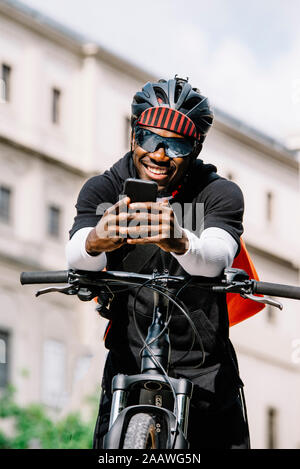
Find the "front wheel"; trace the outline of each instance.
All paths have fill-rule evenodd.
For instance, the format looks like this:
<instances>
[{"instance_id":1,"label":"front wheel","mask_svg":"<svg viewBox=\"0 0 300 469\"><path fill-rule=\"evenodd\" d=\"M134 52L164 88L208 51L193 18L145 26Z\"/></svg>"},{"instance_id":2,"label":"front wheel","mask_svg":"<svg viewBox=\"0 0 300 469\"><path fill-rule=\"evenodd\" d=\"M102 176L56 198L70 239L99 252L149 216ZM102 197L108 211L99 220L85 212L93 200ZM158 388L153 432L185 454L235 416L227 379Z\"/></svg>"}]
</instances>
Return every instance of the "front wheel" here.
<instances>
[{"instance_id":1,"label":"front wheel","mask_svg":"<svg viewBox=\"0 0 300 469\"><path fill-rule=\"evenodd\" d=\"M151 416L150 414L144 413L139 413L132 416L130 420L125 434L123 448L126 449L151 449L166 448L167 436L165 432L160 423L155 421L155 417Z\"/></svg>"}]
</instances>

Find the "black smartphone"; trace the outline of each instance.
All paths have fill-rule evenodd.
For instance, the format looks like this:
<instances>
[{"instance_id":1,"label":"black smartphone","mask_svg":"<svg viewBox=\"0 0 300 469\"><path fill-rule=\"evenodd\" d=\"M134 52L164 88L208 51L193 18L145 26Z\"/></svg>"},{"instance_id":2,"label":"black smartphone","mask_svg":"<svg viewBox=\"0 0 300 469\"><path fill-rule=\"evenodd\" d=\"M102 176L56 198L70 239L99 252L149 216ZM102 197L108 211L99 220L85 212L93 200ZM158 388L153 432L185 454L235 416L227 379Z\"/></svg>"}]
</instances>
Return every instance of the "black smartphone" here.
<instances>
[{"instance_id":1,"label":"black smartphone","mask_svg":"<svg viewBox=\"0 0 300 469\"><path fill-rule=\"evenodd\" d=\"M125 179L124 188L124 194L129 197L130 197L131 203L138 202L156 202L157 195L158 189L158 185L156 182L131 178Z\"/></svg>"}]
</instances>

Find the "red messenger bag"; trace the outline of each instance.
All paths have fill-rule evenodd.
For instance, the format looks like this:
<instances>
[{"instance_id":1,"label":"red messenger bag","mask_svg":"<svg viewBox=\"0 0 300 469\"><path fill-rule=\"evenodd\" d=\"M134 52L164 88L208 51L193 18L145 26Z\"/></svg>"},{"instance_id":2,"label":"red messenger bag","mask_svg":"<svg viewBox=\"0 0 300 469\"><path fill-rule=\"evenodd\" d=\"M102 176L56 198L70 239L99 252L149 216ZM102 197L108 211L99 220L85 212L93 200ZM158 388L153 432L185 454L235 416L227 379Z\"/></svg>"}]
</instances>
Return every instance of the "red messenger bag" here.
<instances>
[{"instance_id":1,"label":"red messenger bag","mask_svg":"<svg viewBox=\"0 0 300 469\"><path fill-rule=\"evenodd\" d=\"M243 298L238 294L231 293L227 293L227 304L229 320L229 325L232 326L241 322L248 318L253 316L263 309L265 305L261 303L258 303L252 300ZM233 262L232 267L242 269L248 273L250 279L259 280L259 278L253 263L242 238L240 238L241 247L240 252ZM261 295L255 295L258 296L263 296Z\"/></svg>"}]
</instances>

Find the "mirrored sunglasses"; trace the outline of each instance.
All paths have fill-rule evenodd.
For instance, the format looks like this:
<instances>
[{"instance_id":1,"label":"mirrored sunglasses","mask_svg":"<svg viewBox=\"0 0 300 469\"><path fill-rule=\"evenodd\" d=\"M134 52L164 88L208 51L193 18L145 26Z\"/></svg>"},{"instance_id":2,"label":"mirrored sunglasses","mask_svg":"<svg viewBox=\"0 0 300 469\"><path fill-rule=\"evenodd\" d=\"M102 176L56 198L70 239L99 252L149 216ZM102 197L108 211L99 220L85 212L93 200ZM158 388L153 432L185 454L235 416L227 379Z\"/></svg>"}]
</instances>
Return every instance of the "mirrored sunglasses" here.
<instances>
[{"instance_id":1,"label":"mirrored sunglasses","mask_svg":"<svg viewBox=\"0 0 300 469\"><path fill-rule=\"evenodd\" d=\"M151 153L156 151L158 149L163 147L166 155L171 158L183 157L187 157L191 155L194 149L195 145L195 141L194 139L167 137L163 137L144 128L140 127L136 127L135 132L135 139L138 145L146 151Z\"/></svg>"}]
</instances>

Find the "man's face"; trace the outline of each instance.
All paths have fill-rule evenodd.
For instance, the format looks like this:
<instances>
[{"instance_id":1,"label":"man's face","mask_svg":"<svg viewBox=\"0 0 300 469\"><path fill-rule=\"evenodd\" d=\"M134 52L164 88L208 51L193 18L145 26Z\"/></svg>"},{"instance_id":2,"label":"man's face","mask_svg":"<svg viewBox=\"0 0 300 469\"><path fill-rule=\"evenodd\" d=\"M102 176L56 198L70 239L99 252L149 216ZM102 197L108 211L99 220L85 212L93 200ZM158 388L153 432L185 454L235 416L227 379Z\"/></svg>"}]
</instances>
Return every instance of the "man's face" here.
<instances>
[{"instance_id":1,"label":"man's face","mask_svg":"<svg viewBox=\"0 0 300 469\"><path fill-rule=\"evenodd\" d=\"M155 151L150 153L144 150L142 147L138 146L133 135L133 160L140 178L145 180L149 180L157 182L159 191L168 188L175 188L186 173L191 161L191 157L179 158L181 157L171 158L166 155L164 148L159 148ZM182 136L168 130L146 127L146 129L163 137L170 138L183 138Z\"/></svg>"}]
</instances>

